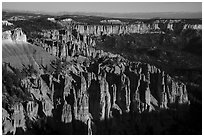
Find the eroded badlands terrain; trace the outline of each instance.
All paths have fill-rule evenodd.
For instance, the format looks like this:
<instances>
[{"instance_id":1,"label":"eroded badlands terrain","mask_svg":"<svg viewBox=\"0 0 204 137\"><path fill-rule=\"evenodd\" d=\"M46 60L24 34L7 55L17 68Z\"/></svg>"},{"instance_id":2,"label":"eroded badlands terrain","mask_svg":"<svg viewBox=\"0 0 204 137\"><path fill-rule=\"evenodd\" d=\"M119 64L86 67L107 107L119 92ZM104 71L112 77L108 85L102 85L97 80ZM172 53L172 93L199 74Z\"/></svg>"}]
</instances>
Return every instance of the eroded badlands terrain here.
<instances>
[{"instance_id":1,"label":"eroded badlands terrain","mask_svg":"<svg viewBox=\"0 0 204 137\"><path fill-rule=\"evenodd\" d=\"M81 18L71 18L35 17L19 16L11 17L6 14L3 24L4 29L2 36L2 99L2 128L3 134L119 134L201 134L202 118L201 80L202 66L201 60L202 38L202 25L199 20L188 20L158 19L146 21L126 21L102 19L98 23L94 22L86 22L85 17L83 23ZM39 25L40 30L34 29L28 30L24 24L31 25L29 22L33 22L33 27ZM38 22L39 20L47 22L47 26Z\"/></svg>"}]
</instances>

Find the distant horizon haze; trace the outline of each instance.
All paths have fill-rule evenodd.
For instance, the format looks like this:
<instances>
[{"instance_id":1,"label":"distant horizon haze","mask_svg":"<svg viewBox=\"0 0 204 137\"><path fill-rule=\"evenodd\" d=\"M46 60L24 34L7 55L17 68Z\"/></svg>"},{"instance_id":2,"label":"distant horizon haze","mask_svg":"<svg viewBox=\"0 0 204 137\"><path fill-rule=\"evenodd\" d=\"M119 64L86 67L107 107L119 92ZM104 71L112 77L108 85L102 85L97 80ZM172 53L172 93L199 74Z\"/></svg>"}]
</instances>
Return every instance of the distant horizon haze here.
<instances>
[{"instance_id":1,"label":"distant horizon haze","mask_svg":"<svg viewBox=\"0 0 204 137\"><path fill-rule=\"evenodd\" d=\"M202 2L3 2L2 5L2 10L5 11L24 12L54 15L75 14L95 16L113 17L128 18L152 18L156 17L167 18L202 18Z\"/></svg>"},{"instance_id":2,"label":"distant horizon haze","mask_svg":"<svg viewBox=\"0 0 204 137\"><path fill-rule=\"evenodd\" d=\"M30 11L39 12L37 11L44 12L51 12L55 13L60 12L95 12L116 13L124 13L145 12L202 12L202 3L200 2L3 2L2 5L2 9L5 10L19 10Z\"/></svg>"}]
</instances>

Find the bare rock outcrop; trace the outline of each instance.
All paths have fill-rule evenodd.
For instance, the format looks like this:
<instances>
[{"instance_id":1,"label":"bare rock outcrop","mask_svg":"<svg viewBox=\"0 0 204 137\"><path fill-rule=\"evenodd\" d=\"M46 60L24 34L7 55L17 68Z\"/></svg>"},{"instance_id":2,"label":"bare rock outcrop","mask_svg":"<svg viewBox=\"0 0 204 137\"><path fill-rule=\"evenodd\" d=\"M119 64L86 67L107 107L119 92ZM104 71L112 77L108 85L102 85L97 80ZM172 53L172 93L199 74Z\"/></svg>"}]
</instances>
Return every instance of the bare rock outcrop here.
<instances>
[{"instance_id":1,"label":"bare rock outcrop","mask_svg":"<svg viewBox=\"0 0 204 137\"><path fill-rule=\"evenodd\" d=\"M26 36L23 32L21 28L17 28L11 31L9 30L2 33L2 41L5 42L7 41L12 42L27 42L27 40Z\"/></svg>"}]
</instances>

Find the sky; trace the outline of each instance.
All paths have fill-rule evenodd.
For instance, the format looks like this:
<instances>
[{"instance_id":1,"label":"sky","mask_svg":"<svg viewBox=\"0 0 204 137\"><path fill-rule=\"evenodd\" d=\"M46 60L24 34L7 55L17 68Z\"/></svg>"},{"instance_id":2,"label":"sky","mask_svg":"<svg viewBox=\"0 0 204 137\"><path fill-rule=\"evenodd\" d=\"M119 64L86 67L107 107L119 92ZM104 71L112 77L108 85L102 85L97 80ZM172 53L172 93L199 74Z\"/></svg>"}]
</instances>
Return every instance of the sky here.
<instances>
[{"instance_id":1,"label":"sky","mask_svg":"<svg viewBox=\"0 0 204 137\"><path fill-rule=\"evenodd\" d=\"M144 12L148 13L155 12L202 12L202 3L200 2L94 2L75 2L77 3L71 2L3 2L2 5L2 9L5 10L25 11L46 12L58 13L61 12L94 12L115 13L128 13L133 12L131 13L140 12Z\"/></svg>"}]
</instances>

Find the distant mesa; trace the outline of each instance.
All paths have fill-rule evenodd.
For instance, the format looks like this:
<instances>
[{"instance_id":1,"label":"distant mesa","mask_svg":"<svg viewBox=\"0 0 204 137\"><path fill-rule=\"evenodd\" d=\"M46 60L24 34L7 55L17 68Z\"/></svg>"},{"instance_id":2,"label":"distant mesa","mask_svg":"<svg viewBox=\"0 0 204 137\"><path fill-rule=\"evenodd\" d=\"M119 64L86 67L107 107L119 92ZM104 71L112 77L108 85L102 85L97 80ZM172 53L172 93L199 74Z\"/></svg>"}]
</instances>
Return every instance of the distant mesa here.
<instances>
[{"instance_id":1,"label":"distant mesa","mask_svg":"<svg viewBox=\"0 0 204 137\"><path fill-rule=\"evenodd\" d=\"M100 23L107 24L122 24L124 23L119 20L101 20Z\"/></svg>"},{"instance_id":2,"label":"distant mesa","mask_svg":"<svg viewBox=\"0 0 204 137\"><path fill-rule=\"evenodd\" d=\"M24 16L13 16L11 17L7 20L12 21L25 20L26 20Z\"/></svg>"},{"instance_id":3,"label":"distant mesa","mask_svg":"<svg viewBox=\"0 0 204 137\"><path fill-rule=\"evenodd\" d=\"M47 18L48 21L55 22L55 18Z\"/></svg>"},{"instance_id":4,"label":"distant mesa","mask_svg":"<svg viewBox=\"0 0 204 137\"><path fill-rule=\"evenodd\" d=\"M67 19L63 19L62 21L67 22L72 22L74 20L70 18L65 18Z\"/></svg>"}]
</instances>

